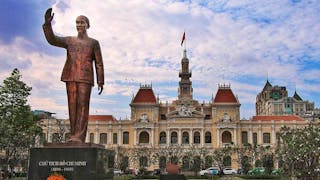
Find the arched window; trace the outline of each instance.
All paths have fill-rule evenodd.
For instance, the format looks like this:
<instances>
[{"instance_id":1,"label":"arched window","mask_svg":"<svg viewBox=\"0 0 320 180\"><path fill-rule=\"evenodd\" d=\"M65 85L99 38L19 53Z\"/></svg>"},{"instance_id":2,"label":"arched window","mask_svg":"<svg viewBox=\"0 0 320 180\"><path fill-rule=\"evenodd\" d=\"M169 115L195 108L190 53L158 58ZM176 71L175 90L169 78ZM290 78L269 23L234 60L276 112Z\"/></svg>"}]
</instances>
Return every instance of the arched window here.
<instances>
[{"instance_id":1,"label":"arched window","mask_svg":"<svg viewBox=\"0 0 320 180\"><path fill-rule=\"evenodd\" d=\"M205 143L212 143L211 134L211 132L206 132L205 135Z\"/></svg>"},{"instance_id":2,"label":"arched window","mask_svg":"<svg viewBox=\"0 0 320 180\"><path fill-rule=\"evenodd\" d=\"M263 133L263 143L270 143L270 133Z\"/></svg>"},{"instance_id":3,"label":"arched window","mask_svg":"<svg viewBox=\"0 0 320 180\"><path fill-rule=\"evenodd\" d=\"M129 160L128 156L124 156L121 158L120 165L120 169L122 170L126 170L129 166Z\"/></svg>"},{"instance_id":4,"label":"arched window","mask_svg":"<svg viewBox=\"0 0 320 180\"><path fill-rule=\"evenodd\" d=\"M201 170L201 161L200 156L195 156L193 159L193 169L198 171Z\"/></svg>"},{"instance_id":5,"label":"arched window","mask_svg":"<svg viewBox=\"0 0 320 180\"><path fill-rule=\"evenodd\" d=\"M148 166L148 158L145 156L141 156L139 159L140 167L143 167L144 168Z\"/></svg>"},{"instance_id":6,"label":"arched window","mask_svg":"<svg viewBox=\"0 0 320 180\"><path fill-rule=\"evenodd\" d=\"M161 156L159 159L159 165L160 169L165 169L166 165L166 157L165 156Z\"/></svg>"},{"instance_id":7,"label":"arched window","mask_svg":"<svg viewBox=\"0 0 320 180\"><path fill-rule=\"evenodd\" d=\"M172 156L170 159L170 161L172 164L176 164L177 166L178 162L178 157L176 156Z\"/></svg>"},{"instance_id":8,"label":"arched window","mask_svg":"<svg viewBox=\"0 0 320 180\"><path fill-rule=\"evenodd\" d=\"M90 143L94 143L94 133L90 133L89 136L89 141Z\"/></svg>"},{"instance_id":9,"label":"arched window","mask_svg":"<svg viewBox=\"0 0 320 180\"><path fill-rule=\"evenodd\" d=\"M213 167L212 166L212 164L213 160L211 156L206 156L205 159L205 168Z\"/></svg>"},{"instance_id":10,"label":"arched window","mask_svg":"<svg viewBox=\"0 0 320 180\"><path fill-rule=\"evenodd\" d=\"M253 133L253 143L255 146L258 142L257 137L257 133Z\"/></svg>"},{"instance_id":11,"label":"arched window","mask_svg":"<svg viewBox=\"0 0 320 180\"><path fill-rule=\"evenodd\" d=\"M231 157L229 156L225 156L223 159L223 165L226 166L231 166Z\"/></svg>"},{"instance_id":12,"label":"arched window","mask_svg":"<svg viewBox=\"0 0 320 180\"><path fill-rule=\"evenodd\" d=\"M262 165L263 163L265 167L266 166L273 167L274 165L274 160L272 159L274 159L273 155L269 155L271 154L267 155L263 155L262 160Z\"/></svg>"},{"instance_id":13,"label":"arched window","mask_svg":"<svg viewBox=\"0 0 320 180\"><path fill-rule=\"evenodd\" d=\"M117 133L113 133L113 144L117 144L118 142Z\"/></svg>"},{"instance_id":14,"label":"arched window","mask_svg":"<svg viewBox=\"0 0 320 180\"><path fill-rule=\"evenodd\" d=\"M248 156L243 156L241 159L241 165L243 168L243 173L245 173L245 174L249 171L250 165L251 164L250 160Z\"/></svg>"},{"instance_id":15,"label":"arched window","mask_svg":"<svg viewBox=\"0 0 320 180\"><path fill-rule=\"evenodd\" d=\"M182 169L185 170L189 170L190 166L190 161L188 156L184 156L182 160L183 165L182 163Z\"/></svg>"},{"instance_id":16,"label":"arched window","mask_svg":"<svg viewBox=\"0 0 320 180\"><path fill-rule=\"evenodd\" d=\"M124 133L123 131L123 144L129 144L129 132L125 131Z\"/></svg>"},{"instance_id":17,"label":"arched window","mask_svg":"<svg viewBox=\"0 0 320 180\"><path fill-rule=\"evenodd\" d=\"M171 144L177 144L178 143L177 132L172 132L171 135Z\"/></svg>"},{"instance_id":18,"label":"arched window","mask_svg":"<svg viewBox=\"0 0 320 180\"><path fill-rule=\"evenodd\" d=\"M59 133L53 133L52 136L52 142L55 143L60 142L60 138Z\"/></svg>"},{"instance_id":19,"label":"arched window","mask_svg":"<svg viewBox=\"0 0 320 180\"><path fill-rule=\"evenodd\" d=\"M100 133L100 144L107 144L107 133Z\"/></svg>"},{"instance_id":20,"label":"arched window","mask_svg":"<svg viewBox=\"0 0 320 180\"><path fill-rule=\"evenodd\" d=\"M248 135L247 131L242 131L242 139L241 137L242 141L242 144L248 144Z\"/></svg>"},{"instance_id":21,"label":"arched window","mask_svg":"<svg viewBox=\"0 0 320 180\"><path fill-rule=\"evenodd\" d=\"M199 132L195 132L194 135L194 144L200 144L200 133Z\"/></svg>"},{"instance_id":22,"label":"arched window","mask_svg":"<svg viewBox=\"0 0 320 180\"><path fill-rule=\"evenodd\" d=\"M144 131L140 133L139 138L139 143L149 143L149 136L148 132Z\"/></svg>"},{"instance_id":23,"label":"arched window","mask_svg":"<svg viewBox=\"0 0 320 180\"><path fill-rule=\"evenodd\" d=\"M232 141L232 136L230 132L228 131L224 131L222 134L222 143L231 143Z\"/></svg>"},{"instance_id":24,"label":"arched window","mask_svg":"<svg viewBox=\"0 0 320 180\"><path fill-rule=\"evenodd\" d=\"M44 133L40 133L39 142L42 146L46 141L46 134Z\"/></svg>"},{"instance_id":25,"label":"arched window","mask_svg":"<svg viewBox=\"0 0 320 180\"><path fill-rule=\"evenodd\" d=\"M280 134L278 131L276 134L276 139L277 147L280 147L281 143Z\"/></svg>"},{"instance_id":26,"label":"arched window","mask_svg":"<svg viewBox=\"0 0 320 180\"><path fill-rule=\"evenodd\" d=\"M70 139L71 134L69 133L65 133L65 142L69 141Z\"/></svg>"},{"instance_id":27,"label":"arched window","mask_svg":"<svg viewBox=\"0 0 320 180\"><path fill-rule=\"evenodd\" d=\"M159 140L159 144L166 144L166 133L162 131L160 134Z\"/></svg>"},{"instance_id":28,"label":"arched window","mask_svg":"<svg viewBox=\"0 0 320 180\"><path fill-rule=\"evenodd\" d=\"M189 133L187 132L183 132L182 137L182 144L189 144Z\"/></svg>"}]
</instances>

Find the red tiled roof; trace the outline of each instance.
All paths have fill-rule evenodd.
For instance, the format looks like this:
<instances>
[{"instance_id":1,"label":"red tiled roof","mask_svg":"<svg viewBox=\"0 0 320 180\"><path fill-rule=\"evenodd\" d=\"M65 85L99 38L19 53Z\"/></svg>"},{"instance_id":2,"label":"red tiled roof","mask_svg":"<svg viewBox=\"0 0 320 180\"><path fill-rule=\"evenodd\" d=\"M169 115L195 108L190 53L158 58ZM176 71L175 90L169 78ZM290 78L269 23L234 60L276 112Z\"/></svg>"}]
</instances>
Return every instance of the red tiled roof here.
<instances>
[{"instance_id":1,"label":"red tiled roof","mask_svg":"<svg viewBox=\"0 0 320 180\"><path fill-rule=\"evenodd\" d=\"M214 100L215 103L236 103L238 102L231 89L229 88L219 88L215 97Z\"/></svg>"},{"instance_id":2,"label":"red tiled roof","mask_svg":"<svg viewBox=\"0 0 320 180\"><path fill-rule=\"evenodd\" d=\"M301 117L292 115L288 116L254 116L252 117L252 121L260 121L258 120L265 121L270 121L274 120L275 121L279 121L283 120L284 121L295 121L293 120L300 121L304 121Z\"/></svg>"},{"instance_id":3,"label":"red tiled roof","mask_svg":"<svg viewBox=\"0 0 320 180\"><path fill-rule=\"evenodd\" d=\"M134 103L156 103L156 98L154 94L152 89L150 88L140 88L138 92L134 98L135 99L131 102Z\"/></svg>"},{"instance_id":4,"label":"red tiled roof","mask_svg":"<svg viewBox=\"0 0 320 180\"><path fill-rule=\"evenodd\" d=\"M111 115L89 115L89 121L116 121L116 119Z\"/></svg>"}]
</instances>

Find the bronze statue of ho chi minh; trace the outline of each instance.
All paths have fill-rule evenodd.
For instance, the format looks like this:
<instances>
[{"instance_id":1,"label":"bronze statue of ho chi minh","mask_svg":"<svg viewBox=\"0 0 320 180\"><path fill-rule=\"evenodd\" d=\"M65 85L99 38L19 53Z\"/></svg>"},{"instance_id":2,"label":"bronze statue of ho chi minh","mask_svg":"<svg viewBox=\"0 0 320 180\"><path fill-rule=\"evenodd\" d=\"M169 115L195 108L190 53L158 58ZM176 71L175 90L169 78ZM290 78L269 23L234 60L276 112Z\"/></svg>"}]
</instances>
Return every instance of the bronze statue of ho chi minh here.
<instances>
[{"instance_id":1,"label":"bronze statue of ho chi minh","mask_svg":"<svg viewBox=\"0 0 320 180\"><path fill-rule=\"evenodd\" d=\"M77 36L60 37L55 35L52 29L51 22L54 16L54 12L52 15L52 8L49 8L46 12L44 17L46 22L43 25L43 30L46 38L49 44L66 49L67 51L67 56L60 81L66 82L66 87L68 99L68 103L70 126L70 142L75 142L84 143L86 135L88 122L90 98L92 86L94 86L93 62L95 65L99 96L102 92L104 83L104 72L103 63L100 46L98 41L88 36L87 30L90 26L89 19L85 16L81 15L76 18L76 28L78 32Z\"/></svg>"}]
</instances>

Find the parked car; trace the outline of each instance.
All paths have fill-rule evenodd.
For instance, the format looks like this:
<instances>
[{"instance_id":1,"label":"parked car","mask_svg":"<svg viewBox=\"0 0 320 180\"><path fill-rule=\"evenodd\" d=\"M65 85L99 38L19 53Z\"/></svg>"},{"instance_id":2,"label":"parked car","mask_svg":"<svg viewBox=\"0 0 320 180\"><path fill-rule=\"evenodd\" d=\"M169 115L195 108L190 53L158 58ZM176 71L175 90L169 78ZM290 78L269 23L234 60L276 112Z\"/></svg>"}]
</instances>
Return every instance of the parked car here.
<instances>
[{"instance_id":1,"label":"parked car","mask_svg":"<svg viewBox=\"0 0 320 180\"><path fill-rule=\"evenodd\" d=\"M243 174L244 173L242 168L240 168L237 170L237 174Z\"/></svg>"},{"instance_id":2,"label":"parked car","mask_svg":"<svg viewBox=\"0 0 320 180\"><path fill-rule=\"evenodd\" d=\"M154 169L152 173L152 175L160 175L161 174L161 170L159 169Z\"/></svg>"},{"instance_id":3,"label":"parked car","mask_svg":"<svg viewBox=\"0 0 320 180\"><path fill-rule=\"evenodd\" d=\"M263 167L256 167L256 168L249 170L248 173L250 175L255 175L264 174L265 172L265 168Z\"/></svg>"},{"instance_id":4,"label":"parked car","mask_svg":"<svg viewBox=\"0 0 320 180\"><path fill-rule=\"evenodd\" d=\"M138 175L138 170L136 169L127 169L125 172L125 174L128 174L136 176Z\"/></svg>"},{"instance_id":5,"label":"parked car","mask_svg":"<svg viewBox=\"0 0 320 180\"><path fill-rule=\"evenodd\" d=\"M118 169L114 169L114 171L113 171L115 176L119 176L123 174L123 171Z\"/></svg>"},{"instance_id":6,"label":"parked car","mask_svg":"<svg viewBox=\"0 0 320 180\"><path fill-rule=\"evenodd\" d=\"M208 175L218 175L219 173L219 168L217 167L212 167L208 168L204 170L199 171L199 173L197 173L201 176Z\"/></svg>"},{"instance_id":7,"label":"parked car","mask_svg":"<svg viewBox=\"0 0 320 180\"><path fill-rule=\"evenodd\" d=\"M223 170L223 174L228 175L238 174L237 173L237 171L231 168L224 168Z\"/></svg>"},{"instance_id":8,"label":"parked car","mask_svg":"<svg viewBox=\"0 0 320 180\"><path fill-rule=\"evenodd\" d=\"M276 169L272 170L271 174L274 175L281 175L282 173L283 172L279 169Z\"/></svg>"}]
</instances>

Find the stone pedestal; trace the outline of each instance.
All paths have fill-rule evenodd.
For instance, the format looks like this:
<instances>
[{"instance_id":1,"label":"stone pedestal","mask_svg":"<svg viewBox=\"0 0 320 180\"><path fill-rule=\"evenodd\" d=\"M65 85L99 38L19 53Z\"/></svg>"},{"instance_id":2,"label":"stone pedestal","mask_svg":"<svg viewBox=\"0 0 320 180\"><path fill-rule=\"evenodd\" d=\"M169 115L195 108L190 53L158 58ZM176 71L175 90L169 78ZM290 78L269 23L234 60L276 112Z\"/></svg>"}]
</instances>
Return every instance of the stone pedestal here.
<instances>
[{"instance_id":1,"label":"stone pedestal","mask_svg":"<svg viewBox=\"0 0 320 180\"><path fill-rule=\"evenodd\" d=\"M46 144L45 147L37 148L30 148L30 160L29 165L28 180L46 180L50 175L55 174L62 175L65 179L70 180L100 180L113 179L114 151L105 149L103 146L95 144L85 143L76 144L74 143L68 143L56 144L50 143L52 144Z\"/></svg>"}]
</instances>

